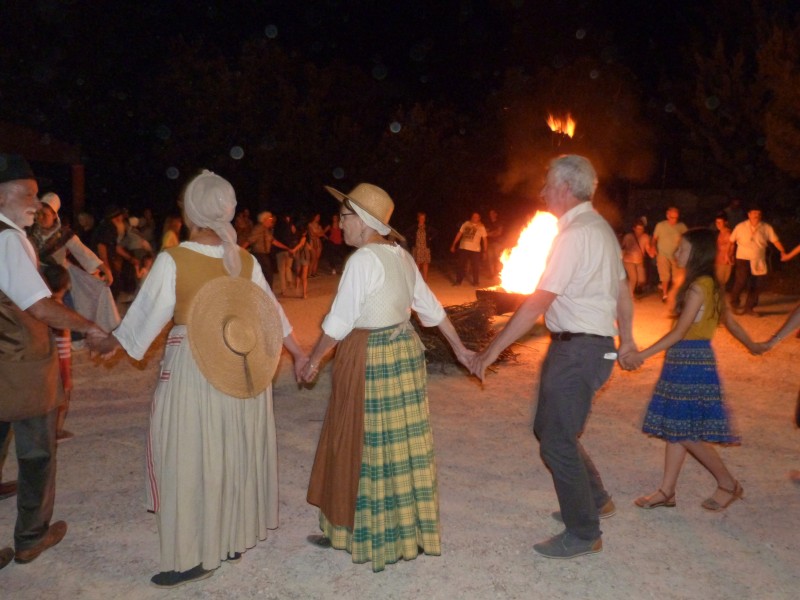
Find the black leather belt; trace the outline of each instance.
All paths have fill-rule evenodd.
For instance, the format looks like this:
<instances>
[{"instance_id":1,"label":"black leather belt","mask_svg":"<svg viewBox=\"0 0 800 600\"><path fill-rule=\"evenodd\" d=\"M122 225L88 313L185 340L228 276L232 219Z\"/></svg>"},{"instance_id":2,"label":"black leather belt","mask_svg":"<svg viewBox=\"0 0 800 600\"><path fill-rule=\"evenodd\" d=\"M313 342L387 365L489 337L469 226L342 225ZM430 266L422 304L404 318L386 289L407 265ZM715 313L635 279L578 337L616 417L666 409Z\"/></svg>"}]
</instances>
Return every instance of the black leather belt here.
<instances>
[{"instance_id":1,"label":"black leather belt","mask_svg":"<svg viewBox=\"0 0 800 600\"><path fill-rule=\"evenodd\" d=\"M564 341L568 341L574 338L581 337L586 337L602 339L612 339L611 336L604 336L596 334L587 333L559 332L554 332L550 334L551 340Z\"/></svg>"}]
</instances>

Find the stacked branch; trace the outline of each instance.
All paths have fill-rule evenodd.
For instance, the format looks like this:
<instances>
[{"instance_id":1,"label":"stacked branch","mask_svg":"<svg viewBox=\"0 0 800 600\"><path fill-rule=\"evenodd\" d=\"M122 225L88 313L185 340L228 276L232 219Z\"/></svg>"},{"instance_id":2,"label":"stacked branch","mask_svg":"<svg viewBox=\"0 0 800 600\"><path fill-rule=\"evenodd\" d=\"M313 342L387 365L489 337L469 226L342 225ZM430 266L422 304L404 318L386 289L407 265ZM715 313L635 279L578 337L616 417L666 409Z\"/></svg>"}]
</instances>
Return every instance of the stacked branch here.
<instances>
[{"instance_id":1,"label":"stacked branch","mask_svg":"<svg viewBox=\"0 0 800 600\"><path fill-rule=\"evenodd\" d=\"M477 301L460 305L446 306L445 310L456 331L466 347L472 350L479 351L485 348L496 334L491 326L495 312L493 304L489 300L482 299ZM456 359L448 343L437 327L428 328L423 327L415 316L412 321L417 332L426 349L426 359L429 365L437 364L443 367L449 364L458 364ZM516 358L516 354L506 348L499 356L497 362L503 362Z\"/></svg>"}]
</instances>

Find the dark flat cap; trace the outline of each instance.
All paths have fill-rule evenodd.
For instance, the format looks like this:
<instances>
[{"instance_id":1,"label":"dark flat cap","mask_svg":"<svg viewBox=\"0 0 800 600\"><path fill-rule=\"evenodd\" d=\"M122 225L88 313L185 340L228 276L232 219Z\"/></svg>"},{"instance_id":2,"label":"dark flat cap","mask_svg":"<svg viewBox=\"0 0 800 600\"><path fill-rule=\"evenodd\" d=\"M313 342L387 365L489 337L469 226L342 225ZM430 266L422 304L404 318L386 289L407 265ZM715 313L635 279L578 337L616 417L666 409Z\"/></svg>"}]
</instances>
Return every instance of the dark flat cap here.
<instances>
[{"instance_id":1,"label":"dark flat cap","mask_svg":"<svg viewBox=\"0 0 800 600\"><path fill-rule=\"evenodd\" d=\"M0 153L0 183L5 183L11 181L29 179L35 180L37 179L27 161L21 155L15 154L8 154Z\"/></svg>"}]
</instances>

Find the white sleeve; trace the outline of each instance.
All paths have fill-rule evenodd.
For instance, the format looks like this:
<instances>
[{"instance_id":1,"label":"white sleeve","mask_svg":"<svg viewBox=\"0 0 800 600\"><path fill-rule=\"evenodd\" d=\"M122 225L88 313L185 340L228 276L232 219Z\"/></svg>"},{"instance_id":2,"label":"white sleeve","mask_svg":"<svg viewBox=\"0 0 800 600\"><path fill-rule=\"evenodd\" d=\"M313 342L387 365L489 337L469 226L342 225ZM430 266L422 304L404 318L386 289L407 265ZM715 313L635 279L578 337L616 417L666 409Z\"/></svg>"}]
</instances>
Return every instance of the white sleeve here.
<instances>
[{"instance_id":1,"label":"white sleeve","mask_svg":"<svg viewBox=\"0 0 800 600\"><path fill-rule=\"evenodd\" d=\"M416 312L422 324L426 327L431 327L439 325L446 318L446 313L441 304L423 278L418 268L411 257L410 254L406 253L409 258L406 262L410 263L409 268L414 269L415 273L414 291L411 309Z\"/></svg>"},{"instance_id":2,"label":"white sleeve","mask_svg":"<svg viewBox=\"0 0 800 600\"><path fill-rule=\"evenodd\" d=\"M129 355L137 360L141 360L149 346L173 316L175 305L176 264L168 253L160 252L147 277L119 327L112 332Z\"/></svg>"},{"instance_id":3,"label":"white sleeve","mask_svg":"<svg viewBox=\"0 0 800 600\"><path fill-rule=\"evenodd\" d=\"M352 330L357 320L361 314L366 300L371 293L382 285L385 278L383 266L379 259L373 252L366 248L362 248L353 253L347 261L330 311L323 321L322 326L324 333L336 340L343 340Z\"/></svg>"},{"instance_id":4,"label":"white sleeve","mask_svg":"<svg viewBox=\"0 0 800 600\"><path fill-rule=\"evenodd\" d=\"M86 272L92 273L98 269L102 262L97 255L93 252L81 241L77 235L73 235L66 244L66 247L72 255Z\"/></svg>"},{"instance_id":5,"label":"white sleeve","mask_svg":"<svg viewBox=\"0 0 800 600\"><path fill-rule=\"evenodd\" d=\"M0 260L3 264L0 268L0 288L14 303L20 310L26 310L40 300L51 296L51 292L39 273L34 260L26 249L25 244L29 244L22 234L16 231L8 230L0 233Z\"/></svg>"}]
</instances>

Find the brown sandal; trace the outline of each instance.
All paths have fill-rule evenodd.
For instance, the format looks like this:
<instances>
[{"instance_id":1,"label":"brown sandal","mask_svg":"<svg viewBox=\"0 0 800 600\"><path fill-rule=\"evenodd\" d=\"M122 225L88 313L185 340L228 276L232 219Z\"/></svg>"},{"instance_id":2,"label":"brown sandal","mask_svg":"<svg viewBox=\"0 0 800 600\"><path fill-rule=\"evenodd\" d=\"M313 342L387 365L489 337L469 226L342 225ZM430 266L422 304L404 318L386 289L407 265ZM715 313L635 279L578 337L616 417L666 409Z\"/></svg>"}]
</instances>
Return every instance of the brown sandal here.
<instances>
[{"instance_id":1,"label":"brown sandal","mask_svg":"<svg viewBox=\"0 0 800 600\"><path fill-rule=\"evenodd\" d=\"M729 506L735 501L743 498L743 488L737 480L733 490L730 490L718 485L718 489L730 494L730 498L723 504L721 504L711 497L703 501L701 505L704 509L714 512L719 512L726 509Z\"/></svg>"},{"instance_id":2,"label":"brown sandal","mask_svg":"<svg viewBox=\"0 0 800 600\"><path fill-rule=\"evenodd\" d=\"M675 493L669 496L661 489L659 488L656 493L638 498L634 502L637 507L644 509L652 509L660 507L665 507L670 508L676 506ZM659 493L663 499L655 502L654 499Z\"/></svg>"}]
</instances>

